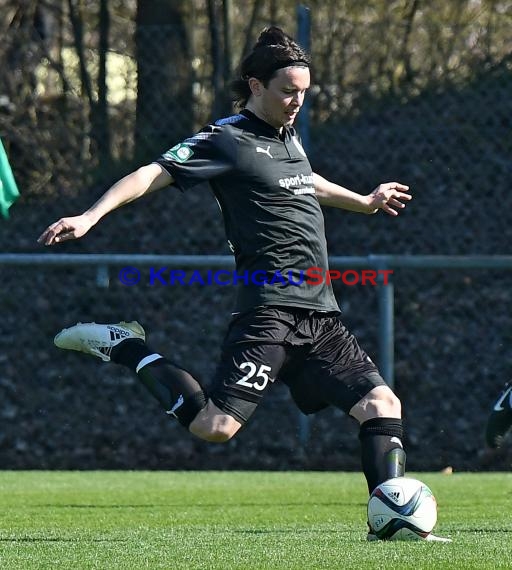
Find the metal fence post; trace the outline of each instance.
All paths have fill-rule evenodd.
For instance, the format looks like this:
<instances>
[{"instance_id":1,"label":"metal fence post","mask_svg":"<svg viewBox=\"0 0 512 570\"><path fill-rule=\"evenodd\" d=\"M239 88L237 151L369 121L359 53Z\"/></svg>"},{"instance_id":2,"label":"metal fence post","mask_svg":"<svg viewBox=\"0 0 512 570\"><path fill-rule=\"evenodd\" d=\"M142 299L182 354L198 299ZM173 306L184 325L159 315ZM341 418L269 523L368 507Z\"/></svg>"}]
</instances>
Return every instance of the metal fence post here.
<instances>
[{"instance_id":1,"label":"metal fence post","mask_svg":"<svg viewBox=\"0 0 512 570\"><path fill-rule=\"evenodd\" d=\"M106 265L98 265L96 275L96 283L98 287L105 288L109 288L110 282L109 267Z\"/></svg>"},{"instance_id":2,"label":"metal fence post","mask_svg":"<svg viewBox=\"0 0 512 570\"><path fill-rule=\"evenodd\" d=\"M309 52L311 42L310 9L300 4L297 8L297 40L303 49ZM301 110L298 116L298 131L302 141L302 145L307 154L310 150L309 122L309 103L308 98L306 95ZM303 447L308 443L310 436L310 418L298 411L298 436L299 444Z\"/></svg>"},{"instance_id":3,"label":"metal fence post","mask_svg":"<svg viewBox=\"0 0 512 570\"><path fill-rule=\"evenodd\" d=\"M394 287L392 274L380 272L390 269L386 263L378 263L378 269L379 270L378 281L379 325L378 324L379 367L384 380L388 383L391 388L394 388Z\"/></svg>"}]
</instances>

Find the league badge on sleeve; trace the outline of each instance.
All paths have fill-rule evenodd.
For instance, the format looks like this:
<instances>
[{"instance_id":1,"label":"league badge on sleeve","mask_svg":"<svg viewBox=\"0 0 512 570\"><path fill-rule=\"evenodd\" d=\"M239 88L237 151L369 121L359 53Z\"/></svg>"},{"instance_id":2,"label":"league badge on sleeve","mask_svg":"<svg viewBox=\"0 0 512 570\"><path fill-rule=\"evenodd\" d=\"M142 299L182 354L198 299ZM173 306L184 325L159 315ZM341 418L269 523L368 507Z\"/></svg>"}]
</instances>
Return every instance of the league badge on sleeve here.
<instances>
[{"instance_id":1,"label":"league badge on sleeve","mask_svg":"<svg viewBox=\"0 0 512 570\"><path fill-rule=\"evenodd\" d=\"M164 158L176 161L176 162L183 163L185 162L194 154L192 150L188 145L183 143L179 143L173 147L164 154Z\"/></svg>"}]
</instances>

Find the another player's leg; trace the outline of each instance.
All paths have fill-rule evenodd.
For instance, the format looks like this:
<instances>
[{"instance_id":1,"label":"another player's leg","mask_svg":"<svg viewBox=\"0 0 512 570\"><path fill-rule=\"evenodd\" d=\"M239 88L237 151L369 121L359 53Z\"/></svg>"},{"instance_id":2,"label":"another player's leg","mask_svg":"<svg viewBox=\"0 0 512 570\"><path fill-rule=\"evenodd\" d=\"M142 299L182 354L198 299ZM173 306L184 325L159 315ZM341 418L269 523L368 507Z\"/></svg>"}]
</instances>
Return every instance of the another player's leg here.
<instances>
[{"instance_id":1,"label":"another player's leg","mask_svg":"<svg viewBox=\"0 0 512 570\"><path fill-rule=\"evenodd\" d=\"M486 434L485 434L487 445L492 448L496 448L500 447L506 435L512 427L512 381L508 381L505 385L499 396L494 403L493 408L488 418L486 428Z\"/></svg>"}]
</instances>

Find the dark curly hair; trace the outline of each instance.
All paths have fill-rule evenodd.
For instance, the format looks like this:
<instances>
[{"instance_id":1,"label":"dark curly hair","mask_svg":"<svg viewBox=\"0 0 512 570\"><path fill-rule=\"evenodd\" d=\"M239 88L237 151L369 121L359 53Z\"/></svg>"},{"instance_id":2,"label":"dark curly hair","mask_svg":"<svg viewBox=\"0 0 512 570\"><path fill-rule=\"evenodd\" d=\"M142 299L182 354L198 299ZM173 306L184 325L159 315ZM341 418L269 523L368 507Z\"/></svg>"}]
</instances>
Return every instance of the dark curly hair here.
<instances>
[{"instance_id":1,"label":"dark curly hair","mask_svg":"<svg viewBox=\"0 0 512 570\"><path fill-rule=\"evenodd\" d=\"M239 72L239 78L233 81L231 86L233 94L233 100L239 108L245 107L251 94L248 80L252 77L259 79L266 87L279 69L291 66L299 66L310 67L310 56L289 36L276 26L264 28L251 52L241 61Z\"/></svg>"}]
</instances>

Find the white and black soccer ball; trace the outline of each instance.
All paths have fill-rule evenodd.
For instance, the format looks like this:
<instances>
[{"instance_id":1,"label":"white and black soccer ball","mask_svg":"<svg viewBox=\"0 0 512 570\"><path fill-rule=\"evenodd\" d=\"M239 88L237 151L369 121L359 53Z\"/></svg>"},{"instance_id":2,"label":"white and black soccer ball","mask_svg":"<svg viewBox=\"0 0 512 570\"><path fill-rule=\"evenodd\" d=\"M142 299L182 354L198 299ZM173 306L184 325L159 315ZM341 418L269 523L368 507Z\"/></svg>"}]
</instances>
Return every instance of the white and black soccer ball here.
<instances>
[{"instance_id":1,"label":"white and black soccer ball","mask_svg":"<svg viewBox=\"0 0 512 570\"><path fill-rule=\"evenodd\" d=\"M368 523L372 532L381 540L412 540L425 539L432 531L437 521L437 502L430 488L422 482L416 479L405 477L398 477L382 482L372 493L368 502Z\"/></svg>"}]
</instances>

